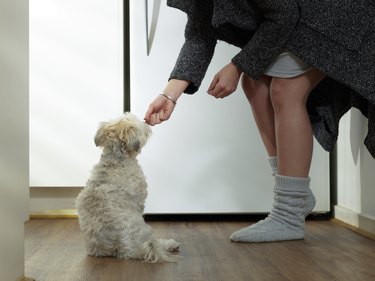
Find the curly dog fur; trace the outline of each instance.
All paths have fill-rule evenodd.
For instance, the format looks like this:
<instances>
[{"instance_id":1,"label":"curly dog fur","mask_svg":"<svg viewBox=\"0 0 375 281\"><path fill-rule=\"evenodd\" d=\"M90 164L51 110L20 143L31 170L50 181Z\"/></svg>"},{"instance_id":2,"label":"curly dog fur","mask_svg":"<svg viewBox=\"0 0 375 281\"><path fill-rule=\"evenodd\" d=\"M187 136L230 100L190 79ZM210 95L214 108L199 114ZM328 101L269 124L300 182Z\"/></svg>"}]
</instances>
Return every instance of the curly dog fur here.
<instances>
[{"instance_id":1,"label":"curly dog fur","mask_svg":"<svg viewBox=\"0 0 375 281\"><path fill-rule=\"evenodd\" d=\"M143 219L144 204L147 196L147 184L143 173L136 158L147 141L151 134L151 129L147 124L139 120L132 113L126 113L121 118L108 122L102 123L99 127L95 137L95 144L103 148L100 162L95 165L85 187L77 197L76 203L81 231L84 233L88 255L95 256L112 256L127 259L139 259L150 262L163 261L175 261L178 256L171 253L178 250L180 244L171 239L158 239L154 237L152 229Z\"/></svg>"}]
</instances>

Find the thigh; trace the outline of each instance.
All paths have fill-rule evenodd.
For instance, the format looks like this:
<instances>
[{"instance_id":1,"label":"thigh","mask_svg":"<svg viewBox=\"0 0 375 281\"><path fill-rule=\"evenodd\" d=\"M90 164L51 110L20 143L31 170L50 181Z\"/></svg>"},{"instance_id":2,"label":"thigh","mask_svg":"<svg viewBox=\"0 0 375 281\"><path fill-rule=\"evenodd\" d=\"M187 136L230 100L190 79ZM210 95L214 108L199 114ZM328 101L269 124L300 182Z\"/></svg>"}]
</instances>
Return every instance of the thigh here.
<instances>
[{"instance_id":1,"label":"thigh","mask_svg":"<svg viewBox=\"0 0 375 281\"><path fill-rule=\"evenodd\" d=\"M311 92L319 83L324 78L324 74L318 70L313 69L295 77L287 78L283 78L273 77L270 86L271 99L275 100L288 101L292 100L301 102L306 103L308 97Z\"/></svg>"},{"instance_id":2,"label":"thigh","mask_svg":"<svg viewBox=\"0 0 375 281\"><path fill-rule=\"evenodd\" d=\"M241 84L244 92L247 98L250 102L255 98L266 95L269 96L270 88L272 77L264 75L259 78L261 79L256 80L245 74L242 75Z\"/></svg>"}]
</instances>

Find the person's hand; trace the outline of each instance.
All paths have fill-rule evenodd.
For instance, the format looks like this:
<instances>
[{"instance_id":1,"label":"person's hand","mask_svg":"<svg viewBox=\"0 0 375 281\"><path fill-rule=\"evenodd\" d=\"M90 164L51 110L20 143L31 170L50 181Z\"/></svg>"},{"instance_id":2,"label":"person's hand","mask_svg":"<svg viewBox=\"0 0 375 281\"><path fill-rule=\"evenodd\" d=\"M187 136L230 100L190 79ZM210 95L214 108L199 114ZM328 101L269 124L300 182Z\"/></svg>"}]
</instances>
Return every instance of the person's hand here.
<instances>
[{"instance_id":1,"label":"person's hand","mask_svg":"<svg viewBox=\"0 0 375 281\"><path fill-rule=\"evenodd\" d=\"M176 105L176 102L189 85L192 82L183 80L175 79L170 79L167 84L163 91L163 93L156 97L154 101L150 104L148 109L145 115L144 119L146 123L153 126L169 119Z\"/></svg>"},{"instance_id":2,"label":"person's hand","mask_svg":"<svg viewBox=\"0 0 375 281\"><path fill-rule=\"evenodd\" d=\"M216 98L223 98L228 96L236 90L239 80L241 74L241 70L236 66L232 63L229 63L216 74L213 79L211 83L207 92Z\"/></svg>"},{"instance_id":3,"label":"person's hand","mask_svg":"<svg viewBox=\"0 0 375 281\"><path fill-rule=\"evenodd\" d=\"M174 109L175 105L173 101L162 95L159 95L149 106L144 118L145 122L150 125L153 126L169 119Z\"/></svg>"}]
</instances>

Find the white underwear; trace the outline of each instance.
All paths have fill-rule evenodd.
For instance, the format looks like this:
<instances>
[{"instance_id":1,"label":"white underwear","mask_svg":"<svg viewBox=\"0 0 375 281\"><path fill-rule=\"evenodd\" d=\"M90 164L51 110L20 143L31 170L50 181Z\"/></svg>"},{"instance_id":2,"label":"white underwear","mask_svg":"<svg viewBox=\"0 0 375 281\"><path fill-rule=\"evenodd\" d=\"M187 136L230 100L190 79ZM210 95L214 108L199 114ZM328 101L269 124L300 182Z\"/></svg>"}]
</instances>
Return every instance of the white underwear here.
<instances>
[{"instance_id":1,"label":"white underwear","mask_svg":"<svg viewBox=\"0 0 375 281\"><path fill-rule=\"evenodd\" d=\"M264 74L269 76L276 77L285 78L289 78L297 76L310 70L312 67L307 64L300 59L295 55L289 52L283 52L275 58L275 60L269 65Z\"/></svg>"}]
</instances>

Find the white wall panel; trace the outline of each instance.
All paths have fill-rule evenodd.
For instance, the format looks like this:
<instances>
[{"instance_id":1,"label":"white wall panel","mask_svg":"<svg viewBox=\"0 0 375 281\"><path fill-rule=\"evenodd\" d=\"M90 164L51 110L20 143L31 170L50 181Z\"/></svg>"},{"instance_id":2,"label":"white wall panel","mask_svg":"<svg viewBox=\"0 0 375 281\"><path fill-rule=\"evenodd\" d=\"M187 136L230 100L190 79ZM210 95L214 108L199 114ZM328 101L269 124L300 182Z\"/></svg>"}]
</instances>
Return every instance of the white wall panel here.
<instances>
[{"instance_id":1,"label":"white wall panel","mask_svg":"<svg viewBox=\"0 0 375 281\"><path fill-rule=\"evenodd\" d=\"M154 135L144 149L139 158L149 182L149 195L146 206L147 213L228 213L251 212L267 212L271 209L273 200L273 182L268 166L266 153L260 138L247 101L241 89L239 89L229 97L219 101L205 93L213 76L240 50L223 42L219 42L212 62L200 89L194 96L182 95L170 120L161 125L154 127ZM163 90L184 40L184 27L187 17L183 12L166 6L166 1L161 1L160 10L153 45L148 56L147 47L145 1L130 0L131 96L131 110L142 118L150 102ZM316 145L312 173L312 188L318 199L315 211L329 211L329 154ZM150 0L148 25L152 24L152 7L160 2ZM152 30L151 26L147 30Z\"/></svg>"},{"instance_id":2,"label":"white wall panel","mask_svg":"<svg viewBox=\"0 0 375 281\"><path fill-rule=\"evenodd\" d=\"M98 161L101 151L94 145L93 138L99 123L115 117L122 113L123 88L122 7L122 0L32 0L30 4L30 186L84 186L92 165Z\"/></svg>"}]
</instances>

